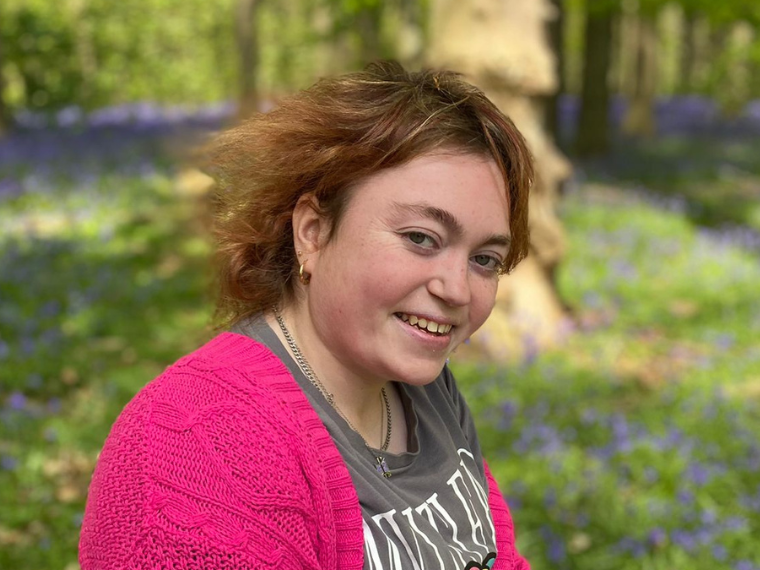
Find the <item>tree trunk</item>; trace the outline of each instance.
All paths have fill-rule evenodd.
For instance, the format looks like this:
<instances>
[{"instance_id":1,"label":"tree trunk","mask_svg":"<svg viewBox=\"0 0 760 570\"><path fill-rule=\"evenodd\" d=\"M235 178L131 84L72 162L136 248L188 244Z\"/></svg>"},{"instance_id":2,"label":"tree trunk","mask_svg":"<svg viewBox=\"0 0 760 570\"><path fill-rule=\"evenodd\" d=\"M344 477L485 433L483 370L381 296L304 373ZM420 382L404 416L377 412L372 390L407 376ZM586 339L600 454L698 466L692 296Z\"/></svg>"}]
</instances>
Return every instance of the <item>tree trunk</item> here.
<instances>
[{"instance_id":1,"label":"tree trunk","mask_svg":"<svg viewBox=\"0 0 760 570\"><path fill-rule=\"evenodd\" d=\"M566 92L565 73L564 40L564 29L565 17L562 0L550 0L555 14L547 26L549 45L555 56L557 81L558 85L557 89L547 97L545 122L548 133L552 135L555 141L559 141L560 131L560 120L559 107L560 97Z\"/></svg>"},{"instance_id":2,"label":"tree trunk","mask_svg":"<svg viewBox=\"0 0 760 570\"><path fill-rule=\"evenodd\" d=\"M98 68L92 37L93 21L88 17L85 0L72 0L66 4L71 13L72 20L78 24L74 27L74 51L81 76L81 83L79 87L77 98L80 103L86 106L91 103L95 90L95 85Z\"/></svg>"},{"instance_id":3,"label":"tree trunk","mask_svg":"<svg viewBox=\"0 0 760 570\"><path fill-rule=\"evenodd\" d=\"M749 93L755 96L760 96L760 54L757 54L749 58L748 65L749 82L748 85ZM760 25L754 29L754 40L757 41L760 39Z\"/></svg>"},{"instance_id":4,"label":"tree trunk","mask_svg":"<svg viewBox=\"0 0 760 570\"><path fill-rule=\"evenodd\" d=\"M383 57L383 50L381 33L383 10L383 5L382 1L368 3L364 2L357 15L357 29L360 45L359 54L361 59L360 63L362 67L371 62Z\"/></svg>"},{"instance_id":5,"label":"tree trunk","mask_svg":"<svg viewBox=\"0 0 760 570\"><path fill-rule=\"evenodd\" d=\"M401 21L395 35L395 55L405 67L414 68L420 68L423 62L426 36L425 6L418 0L399 0L399 6Z\"/></svg>"},{"instance_id":6,"label":"tree trunk","mask_svg":"<svg viewBox=\"0 0 760 570\"><path fill-rule=\"evenodd\" d=\"M657 72L656 52L657 48L657 37L655 23L655 17L651 15L640 14L638 20L638 31L637 35L635 81L633 92L626 115L623 122L623 132L634 137L652 138L656 130L656 124L654 114L654 102Z\"/></svg>"},{"instance_id":7,"label":"tree trunk","mask_svg":"<svg viewBox=\"0 0 760 570\"><path fill-rule=\"evenodd\" d=\"M587 3L582 91L577 143L577 153L582 156L589 156L602 154L608 151L610 146L609 121L608 122L610 93L608 78L612 40L613 14L611 10L595 10Z\"/></svg>"},{"instance_id":8,"label":"tree trunk","mask_svg":"<svg viewBox=\"0 0 760 570\"><path fill-rule=\"evenodd\" d=\"M0 36L0 138L11 128L11 115L5 100L5 79L3 71L4 69L4 64L2 38Z\"/></svg>"},{"instance_id":9,"label":"tree trunk","mask_svg":"<svg viewBox=\"0 0 760 570\"><path fill-rule=\"evenodd\" d=\"M258 102L258 95L256 77L259 57L257 35L256 17L259 0L237 0L236 11L236 36L239 58L239 106L238 113L242 118L257 110Z\"/></svg>"},{"instance_id":10,"label":"tree trunk","mask_svg":"<svg viewBox=\"0 0 760 570\"><path fill-rule=\"evenodd\" d=\"M753 32L746 23L735 23L726 27L726 37L723 42L723 54L719 56L721 73L717 84L723 86L721 93L718 97L722 111L727 118L736 119L740 117L743 110L750 98L750 65L748 56L751 52L753 37Z\"/></svg>"},{"instance_id":11,"label":"tree trunk","mask_svg":"<svg viewBox=\"0 0 760 570\"><path fill-rule=\"evenodd\" d=\"M617 92L627 97L633 96L635 83L634 64L637 46L637 32L638 20L636 14L630 5L623 1L619 13L617 27L617 39L615 88Z\"/></svg>"},{"instance_id":12,"label":"tree trunk","mask_svg":"<svg viewBox=\"0 0 760 570\"><path fill-rule=\"evenodd\" d=\"M529 219L531 246L529 255L515 271L501 280L494 309L490 318L472 338L470 343L457 349L457 359L473 358L477 360L512 361L528 358L539 348L550 346L561 338L567 315L554 280L555 271L565 255L566 240L562 223L557 214L561 185L571 175L571 165L557 149L545 129L545 101L557 88L556 65L547 38L547 19L551 13L550 0L480 0L473 2L458 0L432 0L431 5L430 34L427 59L429 65L458 70L483 89L496 106L511 118L524 136L535 158L536 180L530 196Z\"/></svg>"},{"instance_id":13,"label":"tree trunk","mask_svg":"<svg viewBox=\"0 0 760 570\"><path fill-rule=\"evenodd\" d=\"M687 11L684 15L682 23L682 37L681 44L682 48L680 62L680 79L679 91L682 93L689 93L693 90L695 82L695 70L697 50L697 40L696 27L697 19L694 12Z\"/></svg>"}]
</instances>

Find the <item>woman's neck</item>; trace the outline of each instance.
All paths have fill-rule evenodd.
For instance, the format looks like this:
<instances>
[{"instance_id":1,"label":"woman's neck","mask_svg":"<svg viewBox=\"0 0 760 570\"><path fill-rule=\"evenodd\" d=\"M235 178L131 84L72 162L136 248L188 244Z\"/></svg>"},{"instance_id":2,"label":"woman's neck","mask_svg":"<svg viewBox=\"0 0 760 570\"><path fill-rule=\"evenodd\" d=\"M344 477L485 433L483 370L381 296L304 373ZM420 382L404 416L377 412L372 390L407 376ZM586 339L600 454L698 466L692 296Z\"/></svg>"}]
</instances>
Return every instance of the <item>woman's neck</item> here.
<instances>
[{"instance_id":1,"label":"woman's neck","mask_svg":"<svg viewBox=\"0 0 760 570\"><path fill-rule=\"evenodd\" d=\"M321 384L325 391L332 395L333 404L370 446L379 448L385 439L386 411L382 392L385 387L387 397L394 400L392 408L397 408L395 401L398 397L388 381L373 381L365 378L344 366L321 341L317 332L313 326L305 307L290 306L280 310L280 315L294 343L316 378L317 387ZM267 322L297 362L293 348L284 333L273 312L266 314ZM303 369L305 376L309 377L307 371Z\"/></svg>"}]
</instances>

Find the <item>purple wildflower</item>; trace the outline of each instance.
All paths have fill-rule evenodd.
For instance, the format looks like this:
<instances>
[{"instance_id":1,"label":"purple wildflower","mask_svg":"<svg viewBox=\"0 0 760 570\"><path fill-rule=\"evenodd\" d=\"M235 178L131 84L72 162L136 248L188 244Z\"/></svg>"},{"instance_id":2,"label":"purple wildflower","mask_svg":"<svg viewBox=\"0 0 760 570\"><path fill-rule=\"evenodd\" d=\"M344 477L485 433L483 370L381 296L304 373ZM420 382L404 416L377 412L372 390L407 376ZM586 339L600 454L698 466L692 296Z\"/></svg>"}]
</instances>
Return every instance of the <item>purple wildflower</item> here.
<instances>
[{"instance_id":1,"label":"purple wildflower","mask_svg":"<svg viewBox=\"0 0 760 570\"><path fill-rule=\"evenodd\" d=\"M721 544L713 546L712 551L713 556L716 560L721 561L725 561L728 554L727 549Z\"/></svg>"},{"instance_id":2,"label":"purple wildflower","mask_svg":"<svg viewBox=\"0 0 760 570\"><path fill-rule=\"evenodd\" d=\"M711 474L709 469L700 463L698 462L692 462L687 468L686 473L686 477L698 486L702 486L709 482Z\"/></svg>"},{"instance_id":3,"label":"purple wildflower","mask_svg":"<svg viewBox=\"0 0 760 570\"><path fill-rule=\"evenodd\" d=\"M652 547L657 548L664 546L667 541L668 537L667 532L661 528L656 528L651 530L648 536L648 542Z\"/></svg>"},{"instance_id":4,"label":"purple wildflower","mask_svg":"<svg viewBox=\"0 0 760 570\"><path fill-rule=\"evenodd\" d=\"M566 550L564 542L560 536L553 533L548 536L548 551L547 556L550 562L557 564L563 562L567 556Z\"/></svg>"},{"instance_id":5,"label":"purple wildflower","mask_svg":"<svg viewBox=\"0 0 760 570\"><path fill-rule=\"evenodd\" d=\"M693 505L695 500L694 494L690 491L685 489L680 489L677 493L677 499L681 505Z\"/></svg>"},{"instance_id":6,"label":"purple wildflower","mask_svg":"<svg viewBox=\"0 0 760 570\"><path fill-rule=\"evenodd\" d=\"M2 470L11 471L15 469L18 465L18 461L15 457L8 455L3 454L0 458L0 467Z\"/></svg>"},{"instance_id":7,"label":"purple wildflower","mask_svg":"<svg viewBox=\"0 0 760 570\"><path fill-rule=\"evenodd\" d=\"M692 534L687 531L681 530L676 530L672 532L671 537L673 544L679 546L688 552L692 551L697 547L697 542Z\"/></svg>"},{"instance_id":8,"label":"purple wildflower","mask_svg":"<svg viewBox=\"0 0 760 570\"><path fill-rule=\"evenodd\" d=\"M23 393L16 391L14 391L9 397L7 401L7 405L10 409L19 411L25 409L27 403L27 399Z\"/></svg>"}]
</instances>

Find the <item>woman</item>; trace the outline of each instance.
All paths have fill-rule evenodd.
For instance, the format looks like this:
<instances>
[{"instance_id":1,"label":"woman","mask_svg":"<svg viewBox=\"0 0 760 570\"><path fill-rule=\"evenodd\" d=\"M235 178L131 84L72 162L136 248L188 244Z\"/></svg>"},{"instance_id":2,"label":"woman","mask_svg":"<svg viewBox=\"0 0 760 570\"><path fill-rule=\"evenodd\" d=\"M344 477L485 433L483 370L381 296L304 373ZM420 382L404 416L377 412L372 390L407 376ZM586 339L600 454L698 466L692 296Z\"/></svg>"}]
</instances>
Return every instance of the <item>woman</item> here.
<instances>
[{"instance_id":1,"label":"woman","mask_svg":"<svg viewBox=\"0 0 760 570\"><path fill-rule=\"evenodd\" d=\"M483 324L493 307L499 276L514 267L528 251L527 203L533 165L520 133L479 91L450 72L408 73L396 63L374 64L362 72L323 81L220 137L211 151L213 169L220 182L218 225L221 291L219 309L231 328L169 368L135 397L114 425L93 477L81 534L80 559L83 570L120 568L339 569L523 569L529 566L516 552L510 514L483 460L471 416L445 364L451 352Z\"/></svg>"}]
</instances>

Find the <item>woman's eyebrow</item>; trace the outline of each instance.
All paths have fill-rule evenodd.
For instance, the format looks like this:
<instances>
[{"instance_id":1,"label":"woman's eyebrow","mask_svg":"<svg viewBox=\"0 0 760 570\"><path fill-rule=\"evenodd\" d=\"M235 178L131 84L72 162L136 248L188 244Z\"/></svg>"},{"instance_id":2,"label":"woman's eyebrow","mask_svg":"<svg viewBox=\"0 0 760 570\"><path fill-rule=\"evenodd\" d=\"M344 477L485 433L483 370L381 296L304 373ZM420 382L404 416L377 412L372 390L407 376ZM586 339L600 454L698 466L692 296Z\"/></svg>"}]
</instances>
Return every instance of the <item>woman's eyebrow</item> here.
<instances>
[{"instance_id":1,"label":"woman's eyebrow","mask_svg":"<svg viewBox=\"0 0 760 570\"><path fill-rule=\"evenodd\" d=\"M402 215L411 214L428 218L436 221L443 225L451 234L458 238L463 236L464 232L463 224L452 214L446 210L427 204L405 204L394 202L392 206L395 212ZM511 244L511 240L510 236L502 234L494 234L485 239L482 245L502 245L507 247Z\"/></svg>"},{"instance_id":2,"label":"woman's eyebrow","mask_svg":"<svg viewBox=\"0 0 760 570\"><path fill-rule=\"evenodd\" d=\"M394 210L400 214L412 214L434 220L438 222L442 225L451 233L460 238L465 233L462 225L456 217L449 212L443 209L422 203L423 204L405 204L394 202L392 205Z\"/></svg>"}]
</instances>

